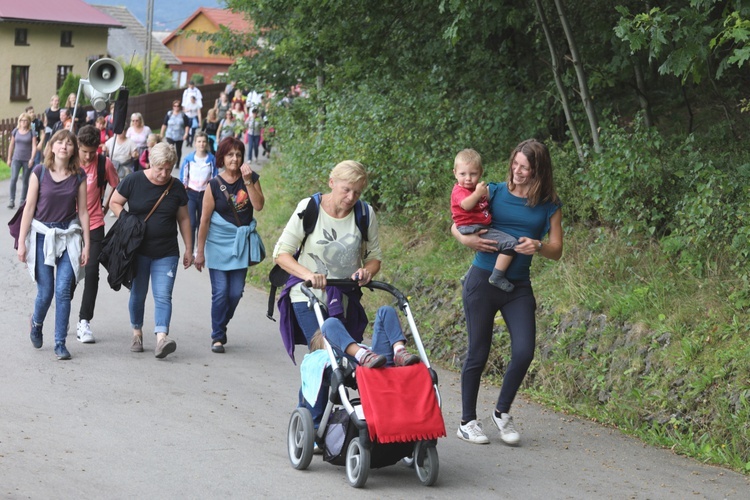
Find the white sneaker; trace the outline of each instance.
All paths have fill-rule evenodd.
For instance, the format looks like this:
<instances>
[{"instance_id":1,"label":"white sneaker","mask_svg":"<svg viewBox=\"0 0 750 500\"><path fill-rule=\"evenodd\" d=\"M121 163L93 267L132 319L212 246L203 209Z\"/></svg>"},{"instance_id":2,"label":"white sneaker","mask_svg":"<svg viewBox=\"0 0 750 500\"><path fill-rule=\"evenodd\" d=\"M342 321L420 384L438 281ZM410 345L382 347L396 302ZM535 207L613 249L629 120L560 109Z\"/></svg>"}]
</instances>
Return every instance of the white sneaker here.
<instances>
[{"instance_id":1,"label":"white sneaker","mask_svg":"<svg viewBox=\"0 0 750 500\"><path fill-rule=\"evenodd\" d=\"M80 320L77 325L77 340L82 343L89 344L95 343L95 339L91 330L90 327L89 321L85 320Z\"/></svg>"},{"instance_id":2,"label":"white sneaker","mask_svg":"<svg viewBox=\"0 0 750 500\"><path fill-rule=\"evenodd\" d=\"M513 423L513 419L508 413L501 413L501 417L499 418L495 416L494 410L492 413L492 418L495 424L498 428L500 432L500 436L503 442L509 445L515 445L519 443L520 439L520 435L516 430Z\"/></svg>"},{"instance_id":3,"label":"white sneaker","mask_svg":"<svg viewBox=\"0 0 750 500\"><path fill-rule=\"evenodd\" d=\"M482 430L482 424L477 420L473 420L464 425L459 424L457 435L459 438L468 442L476 444L488 444L489 440Z\"/></svg>"}]
</instances>

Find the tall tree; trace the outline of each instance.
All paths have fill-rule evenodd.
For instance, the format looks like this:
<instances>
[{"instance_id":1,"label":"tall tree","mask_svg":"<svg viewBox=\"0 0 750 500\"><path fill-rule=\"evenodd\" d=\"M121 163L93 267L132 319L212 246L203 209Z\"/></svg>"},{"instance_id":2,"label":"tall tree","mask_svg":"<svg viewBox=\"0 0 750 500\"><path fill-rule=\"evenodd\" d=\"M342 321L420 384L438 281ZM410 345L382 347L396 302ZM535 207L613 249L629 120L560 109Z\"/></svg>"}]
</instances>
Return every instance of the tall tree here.
<instances>
[{"instance_id":1,"label":"tall tree","mask_svg":"<svg viewBox=\"0 0 750 500\"><path fill-rule=\"evenodd\" d=\"M563 28L570 52L572 61L578 81L580 94L588 120L594 149L598 154L602 150L599 138L599 127L597 113L590 93L586 75L578 48L562 4L562 0L554 0L562 28Z\"/></svg>"},{"instance_id":2,"label":"tall tree","mask_svg":"<svg viewBox=\"0 0 750 500\"><path fill-rule=\"evenodd\" d=\"M571 136L574 142L577 153L581 162L585 160L581 141L572 113L566 89L562 79L559 64L559 57L556 50L541 0L535 0L535 4L549 49L552 69L555 82Z\"/></svg>"}]
</instances>

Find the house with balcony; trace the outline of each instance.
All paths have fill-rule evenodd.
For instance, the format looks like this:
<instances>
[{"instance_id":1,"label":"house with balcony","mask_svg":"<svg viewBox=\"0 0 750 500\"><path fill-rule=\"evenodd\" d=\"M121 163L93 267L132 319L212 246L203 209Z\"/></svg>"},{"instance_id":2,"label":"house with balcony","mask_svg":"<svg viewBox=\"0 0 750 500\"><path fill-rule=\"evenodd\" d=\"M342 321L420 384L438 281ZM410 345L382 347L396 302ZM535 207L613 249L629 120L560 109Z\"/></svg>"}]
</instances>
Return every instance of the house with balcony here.
<instances>
[{"instance_id":1,"label":"house with balcony","mask_svg":"<svg viewBox=\"0 0 750 500\"><path fill-rule=\"evenodd\" d=\"M32 104L39 113L49 105L50 97L58 91L68 74L72 73L84 76L93 62L108 55L107 47L109 30L124 28L120 22L81 0L34 0L33 4L16 1L0 1L0 46L3 52L0 62L0 74L6 75L0 81L0 117L17 116L28 106Z\"/></svg>"}]
</instances>

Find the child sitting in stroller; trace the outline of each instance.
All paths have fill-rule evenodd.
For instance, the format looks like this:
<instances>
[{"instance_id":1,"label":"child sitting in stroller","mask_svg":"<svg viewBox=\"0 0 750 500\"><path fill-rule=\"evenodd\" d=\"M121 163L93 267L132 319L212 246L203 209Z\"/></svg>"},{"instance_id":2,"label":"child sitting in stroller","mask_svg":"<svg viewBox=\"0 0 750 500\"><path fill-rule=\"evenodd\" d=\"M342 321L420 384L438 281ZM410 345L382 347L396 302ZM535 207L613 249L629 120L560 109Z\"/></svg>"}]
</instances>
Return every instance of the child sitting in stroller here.
<instances>
[{"instance_id":1,"label":"child sitting in stroller","mask_svg":"<svg viewBox=\"0 0 750 500\"><path fill-rule=\"evenodd\" d=\"M338 318L329 318L324 321L322 326L313 337L310 344L310 351L323 347L323 343L320 337L324 335L335 351L342 352L362 366L373 368L385 366L408 366L421 361L418 356L408 352L405 348L406 340L396 310L390 306L382 306L378 310L374 326L371 349L362 346L355 341Z\"/></svg>"},{"instance_id":2,"label":"child sitting in stroller","mask_svg":"<svg viewBox=\"0 0 750 500\"><path fill-rule=\"evenodd\" d=\"M419 363L420 357L405 350L406 340L396 310L390 306L383 306L378 309L373 329L371 350L362 346L355 341L338 318L332 317L325 320L320 328L311 339L310 346L311 353L306 355L301 367L302 373L302 387L300 391L300 405L308 404L313 416L313 421L316 428L320 422L327 400L329 381L322 376L328 360L324 347L323 336L327 339L334 351L355 361L358 365L370 368L377 368L385 366L407 366Z\"/></svg>"}]
</instances>

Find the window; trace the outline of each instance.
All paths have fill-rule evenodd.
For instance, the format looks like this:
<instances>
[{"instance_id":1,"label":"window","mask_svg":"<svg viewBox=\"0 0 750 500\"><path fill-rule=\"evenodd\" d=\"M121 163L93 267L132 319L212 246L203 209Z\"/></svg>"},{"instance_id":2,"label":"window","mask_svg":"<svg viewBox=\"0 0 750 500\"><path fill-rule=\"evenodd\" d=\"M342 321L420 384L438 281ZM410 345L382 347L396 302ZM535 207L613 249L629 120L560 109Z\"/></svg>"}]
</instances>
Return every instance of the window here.
<instances>
[{"instance_id":1,"label":"window","mask_svg":"<svg viewBox=\"0 0 750 500\"><path fill-rule=\"evenodd\" d=\"M68 74L72 72L73 66L57 66L57 85L56 89L58 90L62 87L65 80Z\"/></svg>"},{"instance_id":2,"label":"window","mask_svg":"<svg viewBox=\"0 0 750 500\"><path fill-rule=\"evenodd\" d=\"M28 34L28 30L24 28L17 28L15 31L15 46L24 46L28 45L28 40L27 42Z\"/></svg>"},{"instance_id":3,"label":"window","mask_svg":"<svg viewBox=\"0 0 750 500\"><path fill-rule=\"evenodd\" d=\"M61 47L73 47L72 39L73 37L73 32L68 30L65 30L61 32Z\"/></svg>"},{"instance_id":4,"label":"window","mask_svg":"<svg viewBox=\"0 0 750 500\"><path fill-rule=\"evenodd\" d=\"M11 101L15 101L28 100L28 90L29 66L11 66L11 96L10 94Z\"/></svg>"},{"instance_id":5,"label":"window","mask_svg":"<svg viewBox=\"0 0 750 500\"><path fill-rule=\"evenodd\" d=\"M172 80L176 87L179 88L186 86L187 82L187 71L183 71L173 70L172 73Z\"/></svg>"}]
</instances>

